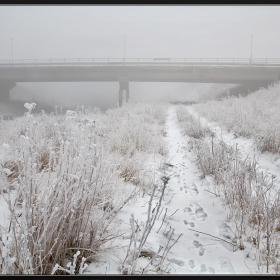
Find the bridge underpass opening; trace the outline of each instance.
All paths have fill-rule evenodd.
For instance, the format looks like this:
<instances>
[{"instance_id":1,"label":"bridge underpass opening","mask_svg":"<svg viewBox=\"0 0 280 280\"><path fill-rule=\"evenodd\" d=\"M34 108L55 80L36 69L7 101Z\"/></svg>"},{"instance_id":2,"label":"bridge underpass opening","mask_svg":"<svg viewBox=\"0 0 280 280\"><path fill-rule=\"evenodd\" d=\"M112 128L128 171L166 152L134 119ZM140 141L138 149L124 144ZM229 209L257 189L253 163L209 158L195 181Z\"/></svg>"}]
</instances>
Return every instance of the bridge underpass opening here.
<instances>
[{"instance_id":1,"label":"bridge underpass opening","mask_svg":"<svg viewBox=\"0 0 280 280\"><path fill-rule=\"evenodd\" d=\"M97 107L104 111L109 108L117 106L118 100L118 92L119 82L29 82L27 83L17 83L16 87L12 88L10 91L10 103L16 101L24 103L27 102L32 102L46 104L52 106L73 107L77 105L82 105L86 107ZM0 102L6 103L8 101L1 98Z\"/></svg>"},{"instance_id":2,"label":"bridge underpass opening","mask_svg":"<svg viewBox=\"0 0 280 280\"><path fill-rule=\"evenodd\" d=\"M33 82L31 83L17 83L16 86L10 89L10 98L21 115L26 111L23 105L26 102L36 102L38 109L40 104L48 104L53 111L54 106L68 107L67 106L75 107L75 105L83 105L86 107L97 107L104 111L110 108L117 106L120 86L120 82ZM126 98L132 101L147 102L158 102L191 103L218 97L229 89L231 95L246 94L250 89L251 93L261 87L266 85L255 84L253 89L252 85L244 85L240 86L232 84L196 83L153 82L129 82L127 86L129 93ZM1 98L0 102L4 106L9 100ZM22 106L22 111L17 108ZM48 108L44 111L50 112ZM7 86L4 91L7 93Z\"/></svg>"},{"instance_id":3,"label":"bridge underpass opening","mask_svg":"<svg viewBox=\"0 0 280 280\"><path fill-rule=\"evenodd\" d=\"M10 90L10 99L29 102L33 101L44 102L53 105L64 105L62 106L81 104L99 107L100 106L105 109L114 106L118 103L118 94L119 82L27 82L25 83L17 83L15 87ZM214 92L227 89L227 85L223 84L197 84L185 83L163 82L129 82L128 88L131 95L126 97L132 101L150 101L154 102L159 101L167 101L172 100L174 96L186 99L191 99L204 92Z\"/></svg>"}]
</instances>

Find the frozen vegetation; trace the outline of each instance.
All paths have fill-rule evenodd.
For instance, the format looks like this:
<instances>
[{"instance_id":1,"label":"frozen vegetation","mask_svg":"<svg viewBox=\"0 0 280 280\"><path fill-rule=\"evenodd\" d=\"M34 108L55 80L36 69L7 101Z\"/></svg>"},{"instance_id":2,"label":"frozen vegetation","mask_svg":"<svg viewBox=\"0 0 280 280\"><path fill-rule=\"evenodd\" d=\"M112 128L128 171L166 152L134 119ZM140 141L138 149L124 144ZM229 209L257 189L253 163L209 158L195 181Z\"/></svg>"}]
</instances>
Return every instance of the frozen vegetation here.
<instances>
[{"instance_id":1,"label":"frozen vegetation","mask_svg":"<svg viewBox=\"0 0 280 280\"><path fill-rule=\"evenodd\" d=\"M0 122L1 148L0 174L1 200L5 215L1 221L1 273L6 274L50 274L55 264L63 266L65 258L74 254L78 249L82 252L80 257L91 258L101 250L103 244L115 238L115 229L112 225L112 221L134 194L136 185L137 192L145 192L147 187L151 185L154 177L152 168L145 166L148 158L164 157L167 152L163 139L166 110L165 106L143 105L131 105L109 110L104 115L97 110L87 112L81 107L74 111L68 110L64 116L58 112L52 115L41 114L32 116L32 110L36 104L26 102L25 106L28 110L24 117Z\"/></svg>"},{"instance_id":2,"label":"frozen vegetation","mask_svg":"<svg viewBox=\"0 0 280 280\"><path fill-rule=\"evenodd\" d=\"M207 101L203 103L197 104L194 107L199 113L210 121L216 122L221 125L225 126L227 130L233 132L236 137L243 136L243 137L252 138L258 149L262 152L266 151L280 155L280 117L279 113L280 103L280 83L278 82L267 89L263 88L255 92L250 94L246 97L230 97L225 98L221 101Z\"/></svg>"},{"instance_id":3,"label":"frozen vegetation","mask_svg":"<svg viewBox=\"0 0 280 280\"><path fill-rule=\"evenodd\" d=\"M10 120L0 120L0 273L5 274L214 274L279 274L280 213L279 186L280 167L279 161L279 123L280 85L276 84L268 89L262 89L245 97L229 97L221 101L209 101L191 106L141 103L129 103L120 108L109 109L104 114L97 108L90 110L80 106L75 110L68 110L65 114L58 108L54 114L32 114L35 104L25 103L26 115Z\"/></svg>"}]
</instances>

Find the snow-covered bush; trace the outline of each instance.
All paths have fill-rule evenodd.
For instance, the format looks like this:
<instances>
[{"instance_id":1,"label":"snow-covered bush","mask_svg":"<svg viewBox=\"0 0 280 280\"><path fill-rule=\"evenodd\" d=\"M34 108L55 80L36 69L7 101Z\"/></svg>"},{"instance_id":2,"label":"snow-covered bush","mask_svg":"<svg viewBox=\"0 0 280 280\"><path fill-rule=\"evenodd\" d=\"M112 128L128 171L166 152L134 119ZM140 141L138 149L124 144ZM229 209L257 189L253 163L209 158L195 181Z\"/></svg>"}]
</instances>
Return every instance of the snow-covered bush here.
<instances>
[{"instance_id":1,"label":"snow-covered bush","mask_svg":"<svg viewBox=\"0 0 280 280\"><path fill-rule=\"evenodd\" d=\"M108 173L111 167L104 159L101 142L94 143L95 137L94 127L84 127L77 128L74 123L68 125L67 130L63 132L56 124L53 136L58 138L59 147L50 146L45 149L46 153L45 165L37 169L40 158L36 149L41 143L36 141L36 127L29 127L27 135L21 135L18 139L17 157L13 161L17 168L17 179L13 182L14 192L10 194L7 183L3 185L3 194L9 206L11 214L10 233L16 242L11 251L16 255L15 268L15 273L24 274L49 274L54 262L61 263L65 256L67 248L85 248L97 252L109 236L106 231L116 213L123 204L123 200L118 195L120 181L116 172ZM109 203L113 206L104 210L104 205ZM65 140L59 136L64 134L66 132ZM29 125L33 126L33 122Z\"/></svg>"},{"instance_id":2,"label":"snow-covered bush","mask_svg":"<svg viewBox=\"0 0 280 280\"><path fill-rule=\"evenodd\" d=\"M186 107L187 106L180 105L178 106L177 107L176 112L177 118L181 125L184 134L197 139L205 137L206 135L210 133L210 131L208 127L201 124L199 120L198 120L189 113Z\"/></svg>"},{"instance_id":3,"label":"snow-covered bush","mask_svg":"<svg viewBox=\"0 0 280 280\"><path fill-rule=\"evenodd\" d=\"M143 176L143 168L145 171L145 162L152 156L166 156L168 152L164 138L165 134L165 124L167 109L165 104L160 104L156 105L152 104L126 104L121 108L112 109L108 110L104 116L105 120L102 121L103 125L105 122L107 125L101 128L101 133L104 138L104 144L105 148L110 154L111 159L119 170L119 174L127 181L133 182L135 184L147 184L144 179L148 176ZM151 185L152 181L149 184Z\"/></svg>"},{"instance_id":4,"label":"snow-covered bush","mask_svg":"<svg viewBox=\"0 0 280 280\"><path fill-rule=\"evenodd\" d=\"M237 137L240 136L253 138L256 145L261 152L265 152L266 151L280 154L280 115L279 111L280 103L280 83L278 82L266 89L263 88L245 97L227 97L220 101L209 101L202 103L193 105L194 109L210 121L216 122L226 127L228 131L233 131Z\"/></svg>"},{"instance_id":5,"label":"snow-covered bush","mask_svg":"<svg viewBox=\"0 0 280 280\"><path fill-rule=\"evenodd\" d=\"M208 176L212 178L213 184L211 191L216 195L222 197L227 207L228 215L229 219L234 222L236 239L241 250L244 249L243 241L249 241L257 248L261 259L260 263L266 266L267 270L270 265L274 265L276 270L277 259L280 253L279 249L277 246L280 240L279 236L280 222L280 195L274 189L274 178L258 170L257 162L255 159L251 160L247 157L242 159L241 154L238 148L226 144L221 140L214 138L213 135L198 139L189 138L189 149L193 154L194 160L201 172L201 178ZM183 122L192 122L188 118ZM193 122L194 126L197 123ZM262 241L265 237L265 242Z\"/></svg>"},{"instance_id":6,"label":"snow-covered bush","mask_svg":"<svg viewBox=\"0 0 280 280\"><path fill-rule=\"evenodd\" d=\"M40 274L61 273L62 270L53 271L54 267L62 269L65 265L64 260L71 257L77 249L81 252L79 258L92 258L104 249L104 244L119 234L118 229L112 225L115 217L132 197L131 188L126 186L125 181L136 184L144 182L148 185L146 178L142 178L145 172L153 174L153 170L146 170L145 159L152 156L161 158L167 152L163 136L166 111L164 106L138 104L126 105L121 108L112 109L103 115L99 110L85 110L82 106L73 111L67 111L66 114L58 113L48 115L43 113L30 117L33 105L28 106L29 115L5 121L0 120L0 191L10 211L10 224L2 230L9 238L9 245L1 245L0 266L0 273L21 274Z\"/></svg>"},{"instance_id":7,"label":"snow-covered bush","mask_svg":"<svg viewBox=\"0 0 280 280\"><path fill-rule=\"evenodd\" d=\"M80 274L82 274L84 270L88 267L88 264L85 263L86 259L87 258L82 257L82 260L79 266L79 269L77 269L77 259L80 254L80 251L78 251L74 254L73 259L73 261L67 263L66 265L68 269L66 269L58 264L55 265L53 269L51 274L53 274L58 270L60 270L67 273L71 275Z\"/></svg>"}]
</instances>

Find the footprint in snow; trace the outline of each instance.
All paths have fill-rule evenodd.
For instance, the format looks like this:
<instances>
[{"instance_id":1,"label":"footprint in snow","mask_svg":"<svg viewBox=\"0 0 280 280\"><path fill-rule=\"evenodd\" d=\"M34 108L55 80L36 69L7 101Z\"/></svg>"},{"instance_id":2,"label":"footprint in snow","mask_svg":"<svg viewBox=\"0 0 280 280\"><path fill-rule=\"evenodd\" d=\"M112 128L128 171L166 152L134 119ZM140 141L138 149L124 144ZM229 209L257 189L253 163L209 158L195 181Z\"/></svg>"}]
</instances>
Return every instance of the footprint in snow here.
<instances>
[{"instance_id":1,"label":"footprint in snow","mask_svg":"<svg viewBox=\"0 0 280 280\"><path fill-rule=\"evenodd\" d=\"M186 193L190 196L197 196L199 193L197 188L194 184L191 186L187 185L185 188L185 193Z\"/></svg>"},{"instance_id":2,"label":"footprint in snow","mask_svg":"<svg viewBox=\"0 0 280 280\"><path fill-rule=\"evenodd\" d=\"M219 261L220 267L222 272L226 273L230 273L231 274L235 273L235 271L230 260L226 257L219 257Z\"/></svg>"},{"instance_id":3,"label":"footprint in snow","mask_svg":"<svg viewBox=\"0 0 280 280\"><path fill-rule=\"evenodd\" d=\"M204 254L204 252L205 250L200 242L196 240L194 240L193 243L196 248L199 248L199 256L203 256Z\"/></svg>"},{"instance_id":4,"label":"footprint in snow","mask_svg":"<svg viewBox=\"0 0 280 280\"><path fill-rule=\"evenodd\" d=\"M214 267L213 269L210 265L208 268L208 270L209 272L214 274L215 272Z\"/></svg>"},{"instance_id":5,"label":"footprint in snow","mask_svg":"<svg viewBox=\"0 0 280 280\"><path fill-rule=\"evenodd\" d=\"M194 240L193 243L195 246L196 247L198 248L203 245L201 244L200 243L200 242L196 240Z\"/></svg>"},{"instance_id":6,"label":"footprint in snow","mask_svg":"<svg viewBox=\"0 0 280 280\"><path fill-rule=\"evenodd\" d=\"M233 235L229 232L228 227L228 225L222 220L217 220L219 221L215 221L217 222L215 223L219 231L219 235L227 239L231 240L232 236Z\"/></svg>"},{"instance_id":7,"label":"footprint in snow","mask_svg":"<svg viewBox=\"0 0 280 280\"><path fill-rule=\"evenodd\" d=\"M205 264L201 264L201 272L206 272L207 269L206 268Z\"/></svg>"},{"instance_id":8,"label":"footprint in snow","mask_svg":"<svg viewBox=\"0 0 280 280\"><path fill-rule=\"evenodd\" d=\"M203 245L201 245L199 251L199 256L203 256L204 254L205 249L201 246Z\"/></svg>"},{"instance_id":9,"label":"footprint in snow","mask_svg":"<svg viewBox=\"0 0 280 280\"><path fill-rule=\"evenodd\" d=\"M190 207L186 207L183 211L189 214L192 218L192 220L195 220L194 214L191 208Z\"/></svg>"},{"instance_id":10,"label":"footprint in snow","mask_svg":"<svg viewBox=\"0 0 280 280\"><path fill-rule=\"evenodd\" d=\"M195 224L193 222L189 222L185 220L183 221L185 225L189 225L188 224L192 227L195 227Z\"/></svg>"},{"instance_id":11,"label":"footprint in snow","mask_svg":"<svg viewBox=\"0 0 280 280\"><path fill-rule=\"evenodd\" d=\"M183 260L172 258L173 259L168 259L169 261L178 265L179 266L184 266L184 264L185 264Z\"/></svg>"},{"instance_id":12,"label":"footprint in snow","mask_svg":"<svg viewBox=\"0 0 280 280\"><path fill-rule=\"evenodd\" d=\"M219 235L229 242L231 243L235 243L235 241L233 241L234 235L229 231L228 226L223 220L218 220L215 224L218 229L219 233ZM228 243L224 241L221 242L224 247L230 251L234 251L236 247L235 246Z\"/></svg>"},{"instance_id":13,"label":"footprint in snow","mask_svg":"<svg viewBox=\"0 0 280 280\"><path fill-rule=\"evenodd\" d=\"M194 260L189 260L189 262L188 262L190 267L193 269L195 267Z\"/></svg>"},{"instance_id":14,"label":"footprint in snow","mask_svg":"<svg viewBox=\"0 0 280 280\"><path fill-rule=\"evenodd\" d=\"M183 211L188 213L192 211L193 210L189 207L185 207Z\"/></svg>"},{"instance_id":15,"label":"footprint in snow","mask_svg":"<svg viewBox=\"0 0 280 280\"><path fill-rule=\"evenodd\" d=\"M192 202L190 203L188 208L191 209L190 215L194 215L195 216L197 220L202 221L204 221L208 216L204 211L202 207L196 202Z\"/></svg>"}]
</instances>

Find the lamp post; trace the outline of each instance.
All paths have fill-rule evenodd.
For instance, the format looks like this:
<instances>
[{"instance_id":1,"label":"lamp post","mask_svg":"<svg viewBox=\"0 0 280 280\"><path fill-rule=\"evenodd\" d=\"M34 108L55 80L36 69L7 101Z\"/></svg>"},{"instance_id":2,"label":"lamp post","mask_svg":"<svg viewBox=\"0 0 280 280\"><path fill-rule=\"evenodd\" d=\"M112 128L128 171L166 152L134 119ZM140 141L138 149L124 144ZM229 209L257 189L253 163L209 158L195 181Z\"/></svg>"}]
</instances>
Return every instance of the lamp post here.
<instances>
[{"instance_id":1,"label":"lamp post","mask_svg":"<svg viewBox=\"0 0 280 280\"><path fill-rule=\"evenodd\" d=\"M12 64L13 62L13 39L11 37L11 48L12 60Z\"/></svg>"},{"instance_id":2,"label":"lamp post","mask_svg":"<svg viewBox=\"0 0 280 280\"><path fill-rule=\"evenodd\" d=\"M126 36L124 36L124 65L125 63L125 58L126 44Z\"/></svg>"},{"instance_id":3,"label":"lamp post","mask_svg":"<svg viewBox=\"0 0 280 280\"><path fill-rule=\"evenodd\" d=\"M250 62L251 64L252 56L252 51L253 39L253 35L251 35L251 57Z\"/></svg>"}]
</instances>

